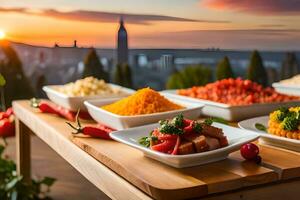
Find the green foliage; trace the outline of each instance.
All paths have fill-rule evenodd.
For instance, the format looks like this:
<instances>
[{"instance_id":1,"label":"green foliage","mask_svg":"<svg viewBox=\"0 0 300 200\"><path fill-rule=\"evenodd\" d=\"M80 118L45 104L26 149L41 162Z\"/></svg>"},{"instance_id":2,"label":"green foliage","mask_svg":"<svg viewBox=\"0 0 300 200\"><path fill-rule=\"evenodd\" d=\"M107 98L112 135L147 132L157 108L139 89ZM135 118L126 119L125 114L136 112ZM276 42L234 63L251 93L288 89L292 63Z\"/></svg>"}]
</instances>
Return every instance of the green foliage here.
<instances>
[{"instance_id":1,"label":"green foliage","mask_svg":"<svg viewBox=\"0 0 300 200\"><path fill-rule=\"evenodd\" d=\"M230 78L234 78L234 74L232 70L230 62L227 56L225 56L219 63L216 70L216 76L217 80L220 80Z\"/></svg>"},{"instance_id":2,"label":"green foliage","mask_svg":"<svg viewBox=\"0 0 300 200\"><path fill-rule=\"evenodd\" d=\"M6 81L2 74L0 74L0 87L4 86L6 83Z\"/></svg>"},{"instance_id":3,"label":"green foliage","mask_svg":"<svg viewBox=\"0 0 300 200\"><path fill-rule=\"evenodd\" d=\"M124 86L130 88L132 88L132 78L131 69L129 65L127 64L125 64L124 67L124 73L123 71L124 75L124 79L125 78L124 82Z\"/></svg>"},{"instance_id":4,"label":"green foliage","mask_svg":"<svg viewBox=\"0 0 300 200\"><path fill-rule=\"evenodd\" d=\"M0 44L0 48L3 52L6 58L5 61L0 62L0 73L2 74L6 81L3 92L5 98L5 102L7 106L10 106L12 101L18 99L23 99L30 98L34 95L34 91L30 84L29 80L28 79L25 75L22 68L22 64L16 52L11 46L9 42L5 41L1 41Z\"/></svg>"},{"instance_id":5,"label":"green foliage","mask_svg":"<svg viewBox=\"0 0 300 200\"><path fill-rule=\"evenodd\" d=\"M96 52L94 48L92 48L88 53L85 58L84 61L84 70L82 76L82 78L92 76L96 78L105 80L107 83L109 80L109 74L103 70L103 67Z\"/></svg>"},{"instance_id":6,"label":"green foliage","mask_svg":"<svg viewBox=\"0 0 300 200\"><path fill-rule=\"evenodd\" d=\"M173 74L169 77L166 86L167 89L177 89L188 88L194 86L199 86L204 85L212 81L212 71L208 68L204 67L201 65L197 65L195 66L191 66L187 67L181 71Z\"/></svg>"},{"instance_id":7,"label":"green foliage","mask_svg":"<svg viewBox=\"0 0 300 200\"><path fill-rule=\"evenodd\" d=\"M253 81L263 85L264 86L266 86L268 82L267 73L265 67L264 67L262 59L258 51L255 50L252 54L251 56L250 63L248 67L247 75L246 78Z\"/></svg>"},{"instance_id":8,"label":"green foliage","mask_svg":"<svg viewBox=\"0 0 300 200\"><path fill-rule=\"evenodd\" d=\"M132 80L132 75L130 66L127 64L117 64L115 69L114 76L114 83L115 83L122 86L126 87L131 88L133 87Z\"/></svg>"},{"instance_id":9,"label":"green foliage","mask_svg":"<svg viewBox=\"0 0 300 200\"><path fill-rule=\"evenodd\" d=\"M300 70L299 71L299 67L295 53L291 52L290 52L288 53L287 53L285 58L282 64L281 71L281 79L287 79L293 77L293 76L298 74Z\"/></svg>"},{"instance_id":10,"label":"green foliage","mask_svg":"<svg viewBox=\"0 0 300 200\"><path fill-rule=\"evenodd\" d=\"M50 188L54 183L55 179L48 177L43 178L45 179L39 180L31 180L31 183L29 184L23 181L22 177L17 175L16 168L16 164L12 160L8 160L4 158L3 154L5 147L0 144L0 199L3 200L43 200L41 199L48 200L52 199L48 195Z\"/></svg>"}]
</instances>

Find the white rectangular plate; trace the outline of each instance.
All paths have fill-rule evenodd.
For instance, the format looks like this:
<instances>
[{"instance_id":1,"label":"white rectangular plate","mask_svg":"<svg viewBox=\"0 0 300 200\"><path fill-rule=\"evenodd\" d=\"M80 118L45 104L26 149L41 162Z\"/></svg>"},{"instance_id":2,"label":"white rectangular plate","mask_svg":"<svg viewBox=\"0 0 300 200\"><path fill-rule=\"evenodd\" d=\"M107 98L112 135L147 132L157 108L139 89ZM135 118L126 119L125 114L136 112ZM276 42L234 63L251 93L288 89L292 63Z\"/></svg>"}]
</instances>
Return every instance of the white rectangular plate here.
<instances>
[{"instance_id":1,"label":"white rectangular plate","mask_svg":"<svg viewBox=\"0 0 300 200\"><path fill-rule=\"evenodd\" d=\"M300 152L300 140L285 138L286 137L281 137L271 134L258 130L255 128L255 124L258 123L262 124L266 127L268 127L268 122L269 118L268 116L264 116L262 117L258 117L242 121L238 123L239 127L246 130L256 131L260 136L259 142L261 143L270 145L291 150L295 151Z\"/></svg>"},{"instance_id":2,"label":"white rectangular plate","mask_svg":"<svg viewBox=\"0 0 300 200\"><path fill-rule=\"evenodd\" d=\"M129 95L135 92L135 90L108 83L113 88L119 89L124 93L122 94L99 95L94 96L76 97L70 97L62 93L61 93L54 89L56 87L60 87L63 85L58 85L44 86L43 89L46 93L49 99L56 104L73 111L77 111L78 109L85 110L87 109L84 105L84 101L88 100L97 99L103 99L117 97L124 97Z\"/></svg>"},{"instance_id":3,"label":"white rectangular plate","mask_svg":"<svg viewBox=\"0 0 300 200\"><path fill-rule=\"evenodd\" d=\"M188 102L178 99L175 97L171 97L167 94L163 94L166 98L173 102L186 107L183 109L170 111L150 114L131 116L123 116L111 113L99 107L110 104L118 100L117 98L113 99L95 100L85 101L84 105L85 104L87 108L89 113L95 121L99 122L116 129L120 130L132 127L134 127L157 122L162 119L172 118L181 113L187 118L196 119L200 116L201 111L203 104Z\"/></svg>"},{"instance_id":4,"label":"white rectangular plate","mask_svg":"<svg viewBox=\"0 0 300 200\"><path fill-rule=\"evenodd\" d=\"M241 149L239 148L244 144L255 140L260 136L256 133L251 131L244 130L237 128L218 123L213 123L213 126L223 129L224 134L226 135L229 142L229 146L214 150L205 152L185 155L172 155L159 152L150 149L143 146L138 143L138 141L141 137L148 136L151 131L159 126L159 123L149 125L140 127L138 127L120 131L113 132L109 135L115 140L133 147L143 152L145 156L146 156L164 163L171 166L178 168L188 167L200 165L222 160L227 158L228 154L235 151Z\"/></svg>"},{"instance_id":5,"label":"white rectangular plate","mask_svg":"<svg viewBox=\"0 0 300 200\"><path fill-rule=\"evenodd\" d=\"M300 105L300 101L281 102L277 103L267 103L257 104L238 106L233 106L226 104L211 101L207 100L193 98L181 95L176 94L176 90L166 90L162 92L164 93L168 93L178 98L191 102L204 104L204 106L202 110L202 114L207 116L218 117L222 118L229 121L238 121L249 118L268 114L274 110L275 110L282 106L290 107L293 106L298 106Z\"/></svg>"},{"instance_id":6,"label":"white rectangular plate","mask_svg":"<svg viewBox=\"0 0 300 200\"><path fill-rule=\"evenodd\" d=\"M280 93L289 95L300 96L300 84L299 86L295 85L291 85L279 83L273 83L272 85L275 89L276 91Z\"/></svg>"}]
</instances>

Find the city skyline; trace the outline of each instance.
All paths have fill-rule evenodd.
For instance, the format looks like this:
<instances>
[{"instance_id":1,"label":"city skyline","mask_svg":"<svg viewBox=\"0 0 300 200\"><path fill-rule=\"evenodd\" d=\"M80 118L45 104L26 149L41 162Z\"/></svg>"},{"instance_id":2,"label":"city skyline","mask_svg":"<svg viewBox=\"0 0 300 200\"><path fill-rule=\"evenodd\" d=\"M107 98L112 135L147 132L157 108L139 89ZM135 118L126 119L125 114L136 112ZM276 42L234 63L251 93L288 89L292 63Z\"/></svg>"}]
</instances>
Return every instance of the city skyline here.
<instances>
[{"instance_id":1,"label":"city skyline","mask_svg":"<svg viewBox=\"0 0 300 200\"><path fill-rule=\"evenodd\" d=\"M103 0L96 1L92 0L87 4L82 1L71 2L64 0L55 4L49 0L42 1L32 0L21 2L15 0L7 1L0 0L0 30L6 31L7 39L35 45L52 46L56 43L63 46L72 44L73 40L77 40L80 46L90 46L110 48L115 48L119 17L123 15L129 36L129 48L209 48L234 49L285 50L300 50L300 2L296 0L291 0L287 2L282 0L248 1L218 0L173 0L171 5L167 0L142 1L132 0L121 1L117 0L108 2Z\"/></svg>"}]
</instances>

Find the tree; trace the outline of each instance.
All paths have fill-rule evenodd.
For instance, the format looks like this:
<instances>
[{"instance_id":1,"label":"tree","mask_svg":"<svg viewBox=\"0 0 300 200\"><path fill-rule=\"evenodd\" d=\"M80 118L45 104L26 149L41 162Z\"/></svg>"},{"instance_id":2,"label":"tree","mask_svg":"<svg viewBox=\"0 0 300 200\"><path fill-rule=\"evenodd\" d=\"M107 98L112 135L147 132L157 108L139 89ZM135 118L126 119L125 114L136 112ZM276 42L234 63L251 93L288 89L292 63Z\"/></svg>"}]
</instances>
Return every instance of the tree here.
<instances>
[{"instance_id":1,"label":"tree","mask_svg":"<svg viewBox=\"0 0 300 200\"><path fill-rule=\"evenodd\" d=\"M34 96L34 91L28 79L25 75L22 68L22 64L17 54L8 41L1 41L0 44L0 48L3 52L5 56L5 61L1 62L0 69L0 73L2 74L6 81L4 88L5 105L10 106L13 100L30 98Z\"/></svg>"},{"instance_id":2,"label":"tree","mask_svg":"<svg viewBox=\"0 0 300 200\"><path fill-rule=\"evenodd\" d=\"M194 86L199 86L204 85L212 81L212 73L210 69L202 66L203 65L197 65L195 66L191 66L187 67L184 69L171 75L168 79L166 86L167 89L177 89L188 88Z\"/></svg>"},{"instance_id":3,"label":"tree","mask_svg":"<svg viewBox=\"0 0 300 200\"><path fill-rule=\"evenodd\" d=\"M114 77L114 83L125 87L132 88L132 78L131 67L127 64L117 64L115 68Z\"/></svg>"},{"instance_id":4,"label":"tree","mask_svg":"<svg viewBox=\"0 0 300 200\"><path fill-rule=\"evenodd\" d=\"M267 73L265 67L264 67L262 59L258 51L254 50L251 56L250 63L248 67L246 78L253 81L263 85L264 86L266 86L268 83Z\"/></svg>"},{"instance_id":5,"label":"tree","mask_svg":"<svg viewBox=\"0 0 300 200\"><path fill-rule=\"evenodd\" d=\"M119 84L117 85L122 85L123 83L123 77L122 68L121 64L117 64L115 68L114 75L114 83Z\"/></svg>"},{"instance_id":6,"label":"tree","mask_svg":"<svg viewBox=\"0 0 300 200\"><path fill-rule=\"evenodd\" d=\"M92 48L88 53L86 56L84 60L84 68L83 72L82 77L83 78L87 77L92 76L96 78L105 80L107 83L109 80L109 74L103 70L103 67L96 52L94 48Z\"/></svg>"},{"instance_id":7,"label":"tree","mask_svg":"<svg viewBox=\"0 0 300 200\"><path fill-rule=\"evenodd\" d=\"M229 59L226 55L219 63L216 70L216 76L217 80L220 80L228 78L234 78L234 73L233 73Z\"/></svg>"},{"instance_id":8,"label":"tree","mask_svg":"<svg viewBox=\"0 0 300 200\"><path fill-rule=\"evenodd\" d=\"M298 74L300 70L299 71L299 67L295 53L291 52L287 52L284 60L282 64L281 71L281 79L287 79Z\"/></svg>"},{"instance_id":9,"label":"tree","mask_svg":"<svg viewBox=\"0 0 300 200\"><path fill-rule=\"evenodd\" d=\"M127 64L125 64L124 67L124 86L130 88L132 88L132 75L130 66Z\"/></svg>"}]
</instances>

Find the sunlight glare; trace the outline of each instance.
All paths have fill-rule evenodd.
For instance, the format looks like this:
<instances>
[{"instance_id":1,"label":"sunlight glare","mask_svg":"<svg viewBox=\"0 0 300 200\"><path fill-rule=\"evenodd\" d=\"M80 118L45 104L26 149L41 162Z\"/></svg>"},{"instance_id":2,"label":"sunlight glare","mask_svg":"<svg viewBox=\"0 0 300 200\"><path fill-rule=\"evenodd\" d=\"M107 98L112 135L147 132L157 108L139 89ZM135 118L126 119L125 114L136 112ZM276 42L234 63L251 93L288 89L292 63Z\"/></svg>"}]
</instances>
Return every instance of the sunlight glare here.
<instances>
[{"instance_id":1,"label":"sunlight glare","mask_svg":"<svg viewBox=\"0 0 300 200\"><path fill-rule=\"evenodd\" d=\"M0 39L4 39L6 35L4 31L2 30L0 30Z\"/></svg>"}]
</instances>

